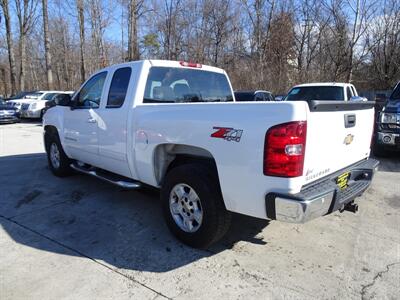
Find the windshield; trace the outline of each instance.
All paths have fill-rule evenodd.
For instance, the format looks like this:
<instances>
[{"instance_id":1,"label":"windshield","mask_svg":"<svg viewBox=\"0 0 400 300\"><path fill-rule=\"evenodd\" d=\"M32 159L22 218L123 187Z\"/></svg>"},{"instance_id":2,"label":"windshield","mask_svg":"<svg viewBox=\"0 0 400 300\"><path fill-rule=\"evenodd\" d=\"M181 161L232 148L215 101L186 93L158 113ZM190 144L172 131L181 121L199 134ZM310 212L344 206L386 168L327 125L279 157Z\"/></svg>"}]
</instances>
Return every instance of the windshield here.
<instances>
[{"instance_id":1,"label":"windshield","mask_svg":"<svg viewBox=\"0 0 400 300\"><path fill-rule=\"evenodd\" d=\"M146 85L144 99L143 103L172 103L195 102L220 102L233 101L231 90L227 77L224 74L194 69L174 68L166 67L151 67Z\"/></svg>"},{"instance_id":2,"label":"windshield","mask_svg":"<svg viewBox=\"0 0 400 300\"><path fill-rule=\"evenodd\" d=\"M397 85L395 89L390 97L390 100L400 100L400 83L398 84Z\"/></svg>"},{"instance_id":3,"label":"windshield","mask_svg":"<svg viewBox=\"0 0 400 300\"><path fill-rule=\"evenodd\" d=\"M307 87L296 87L291 90L288 94L285 100L294 101L306 101L317 100L336 101L334 100L343 101L344 99L344 93L342 87L322 86L309 86Z\"/></svg>"},{"instance_id":4,"label":"windshield","mask_svg":"<svg viewBox=\"0 0 400 300\"><path fill-rule=\"evenodd\" d=\"M254 101L254 93L250 92L235 92L235 97L236 101Z\"/></svg>"},{"instance_id":5,"label":"windshield","mask_svg":"<svg viewBox=\"0 0 400 300\"><path fill-rule=\"evenodd\" d=\"M43 96L43 93L37 92L33 93L30 93L25 96L25 98L39 98L42 94Z\"/></svg>"},{"instance_id":6,"label":"windshield","mask_svg":"<svg viewBox=\"0 0 400 300\"><path fill-rule=\"evenodd\" d=\"M43 100L52 100L57 93L48 93L44 95L42 99Z\"/></svg>"}]
</instances>

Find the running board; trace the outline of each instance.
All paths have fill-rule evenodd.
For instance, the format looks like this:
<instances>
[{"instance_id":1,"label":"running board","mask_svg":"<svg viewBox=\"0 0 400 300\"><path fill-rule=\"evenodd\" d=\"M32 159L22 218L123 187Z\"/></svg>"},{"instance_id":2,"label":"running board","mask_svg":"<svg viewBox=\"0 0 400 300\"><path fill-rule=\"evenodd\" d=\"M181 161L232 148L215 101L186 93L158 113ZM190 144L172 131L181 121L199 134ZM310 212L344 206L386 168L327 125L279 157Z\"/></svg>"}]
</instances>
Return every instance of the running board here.
<instances>
[{"instance_id":1,"label":"running board","mask_svg":"<svg viewBox=\"0 0 400 300\"><path fill-rule=\"evenodd\" d=\"M98 178L102 180L110 183L125 189L136 189L141 187L141 184L138 182L122 176L102 170L97 168L81 166L75 163L73 163L69 166L73 169L78 172Z\"/></svg>"}]
</instances>

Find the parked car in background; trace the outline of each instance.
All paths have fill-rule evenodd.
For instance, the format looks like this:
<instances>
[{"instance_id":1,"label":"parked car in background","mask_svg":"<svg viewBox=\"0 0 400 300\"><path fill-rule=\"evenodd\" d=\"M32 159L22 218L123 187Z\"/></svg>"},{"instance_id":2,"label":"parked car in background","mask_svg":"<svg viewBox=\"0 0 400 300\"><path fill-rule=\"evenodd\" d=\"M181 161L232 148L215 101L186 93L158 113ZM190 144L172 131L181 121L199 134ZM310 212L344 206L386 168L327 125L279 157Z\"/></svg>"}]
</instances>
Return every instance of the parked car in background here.
<instances>
[{"instance_id":1,"label":"parked car in background","mask_svg":"<svg viewBox=\"0 0 400 300\"><path fill-rule=\"evenodd\" d=\"M15 108L11 106L6 102L2 99L0 99L0 124L7 123L14 123L19 121L18 114Z\"/></svg>"},{"instance_id":2,"label":"parked car in background","mask_svg":"<svg viewBox=\"0 0 400 300\"><path fill-rule=\"evenodd\" d=\"M253 91L234 91L235 99L237 102L254 101L274 101L274 97L271 92L262 90L257 90Z\"/></svg>"},{"instance_id":3,"label":"parked car in background","mask_svg":"<svg viewBox=\"0 0 400 300\"><path fill-rule=\"evenodd\" d=\"M381 94L376 94L375 99L375 113L378 114L380 113L388 100L388 96L387 98L385 94L383 94L379 93Z\"/></svg>"},{"instance_id":4,"label":"parked car in background","mask_svg":"<svg viewBox=\"0 0 400 300\"><path fill-rule=\"evenodd\" d=\"M93 176L127 189L136 189L144 185L160 188L164 217L169 228L176 237L190 246L203 248L220 239L229 228L231 211L259 218L297 223L303 223L338 210L358 210L354 200L369 187L378 162L369 157L373 125L374 103L361 101L336 101L327 103L323 101L247 102L233 103L233 95L228 76L224 70L195 63L155 60L145 60L111 66L93 74L71 98L67 95L44 115L43 125L45 146L50 170L58 177L67 176L73 170Z\"/></svg>"},{"instance_id":5,"label":"parked car in background","mask_svg":"<svg viewBox=\"0 0 400 300\"><path fill-rule=\"evenodd\" d=\"M16 108L18 113L20 113L21 110L24 103L25 104L31 102L32 100L37 98L41 96L42 94L42 92L36 91L32 92L22 92L18 94L18 95L7 101L10 105ZM22 95L22 97L21 98L17 98L15 97L19 96Z\"/></svg>"},{"instance_id":6,"label":"parked car in background","mask_svg":"<svg viewBox=\"0 0 400 300\"><path fill-rule=\"evenodd\" d=\"M309 83L295 86L290 90L285 100L288 101L309 101L313 100L322 101L367 101L367 98L359 97L356 89L353 84L343 83Z\"/></svg>"},{"instance_id":7,"label":"parked car in background","mask_svg":"<svg viewBox=\"0 0 400 300\"><path fill-rule=\"evenodd\" d=\"M41 91L33 95L27 95L27 101L23 103L21 108L20 115L21 118L26 118L41 119L45 111L45 107L47 102L52 101L55 97L61 93L65 93L62 91ZM34 96L39 95L36 97Z\"/></svg>"},{"instance_id":8,"label":"parked car in background","mask_svg":"<svg viewBox=\"0 0 400 300\"><path fill-rule=\"evenodd\" d=\"M283 101L285 99L286 95L275 95L274 97L275 101Z\"/></svg>"},{"instance_id":9,"label":"parked car in background","mask_svg":"<svg viewBox=\"0 0 400 300\"><path fill-rule=\"evenodd\" d=\"M24 99L26 95L31 94L37 92L35 91L23 91L11 97L3 99L6 101L15 100L17 100Z\"/></svg>"},{"instance_id":10,"label":"parked car in background","mask_svg":"<svg viewBox=\"0 0 400 300\"><path fill-rule=\"evenodd\" d=\"M375 155L380 156L384 156L389 151L400 151L400 81L394 89L388 101L387 101L377 119L373 150Z\"/></svg>"}]
</instances>

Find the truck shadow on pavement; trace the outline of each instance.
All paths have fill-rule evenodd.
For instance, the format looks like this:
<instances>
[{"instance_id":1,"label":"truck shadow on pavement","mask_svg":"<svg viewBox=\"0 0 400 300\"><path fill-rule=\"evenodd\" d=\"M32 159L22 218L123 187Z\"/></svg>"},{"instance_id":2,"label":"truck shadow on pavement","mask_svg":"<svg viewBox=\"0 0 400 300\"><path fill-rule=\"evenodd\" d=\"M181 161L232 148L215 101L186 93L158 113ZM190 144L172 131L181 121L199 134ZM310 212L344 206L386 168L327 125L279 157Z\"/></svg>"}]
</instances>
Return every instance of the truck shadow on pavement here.
<instances>
[{"instance_id":1,"label":"truck shadow on pavement","mask_svg":"<svg viewBox=\"0 0 400 300\"><path fill-rule=\"evenodd\" d=\"M188 247L175 240L166 227L161 211L158 191L153 189L143 189L139 191L123 191L111 185L87 176L77 175L62 179L53 176L47 167L47 162L45 154L0 157L0 188L1 192L0 203L0 220L3 230L17 243L37 249L67 255L86 257L119 269L158 272L164 272L175 269L231 248L240 241L257 244L267 244L256 236L268 225L268 221L251 218L239 215L234 215L231 228L225 238L207 250L199 250Z\"/></svg>"}]
</instances>

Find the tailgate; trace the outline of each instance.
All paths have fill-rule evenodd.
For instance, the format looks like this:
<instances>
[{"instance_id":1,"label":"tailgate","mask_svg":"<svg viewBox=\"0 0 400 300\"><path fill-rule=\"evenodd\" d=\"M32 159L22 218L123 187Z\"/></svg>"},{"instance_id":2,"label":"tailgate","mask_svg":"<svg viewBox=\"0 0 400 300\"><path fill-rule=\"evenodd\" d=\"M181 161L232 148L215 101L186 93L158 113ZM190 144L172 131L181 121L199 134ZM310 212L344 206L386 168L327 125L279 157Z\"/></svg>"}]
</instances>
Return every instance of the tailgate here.
<instances>
[{"instance_id":1,"label":"tailgate","mask_svg":"<svg viewBox=\"0 0 400 300\"><path fill-rule=\"evenodd\" d=\"M371 140L373 130L374 116L374 102L312 101L309 104L310 110L307 117L307 133L306 152L304 166L304 173L305 185L325 176L347 167L368 157L369 157Z\"/></svg>"}]
</instances>

